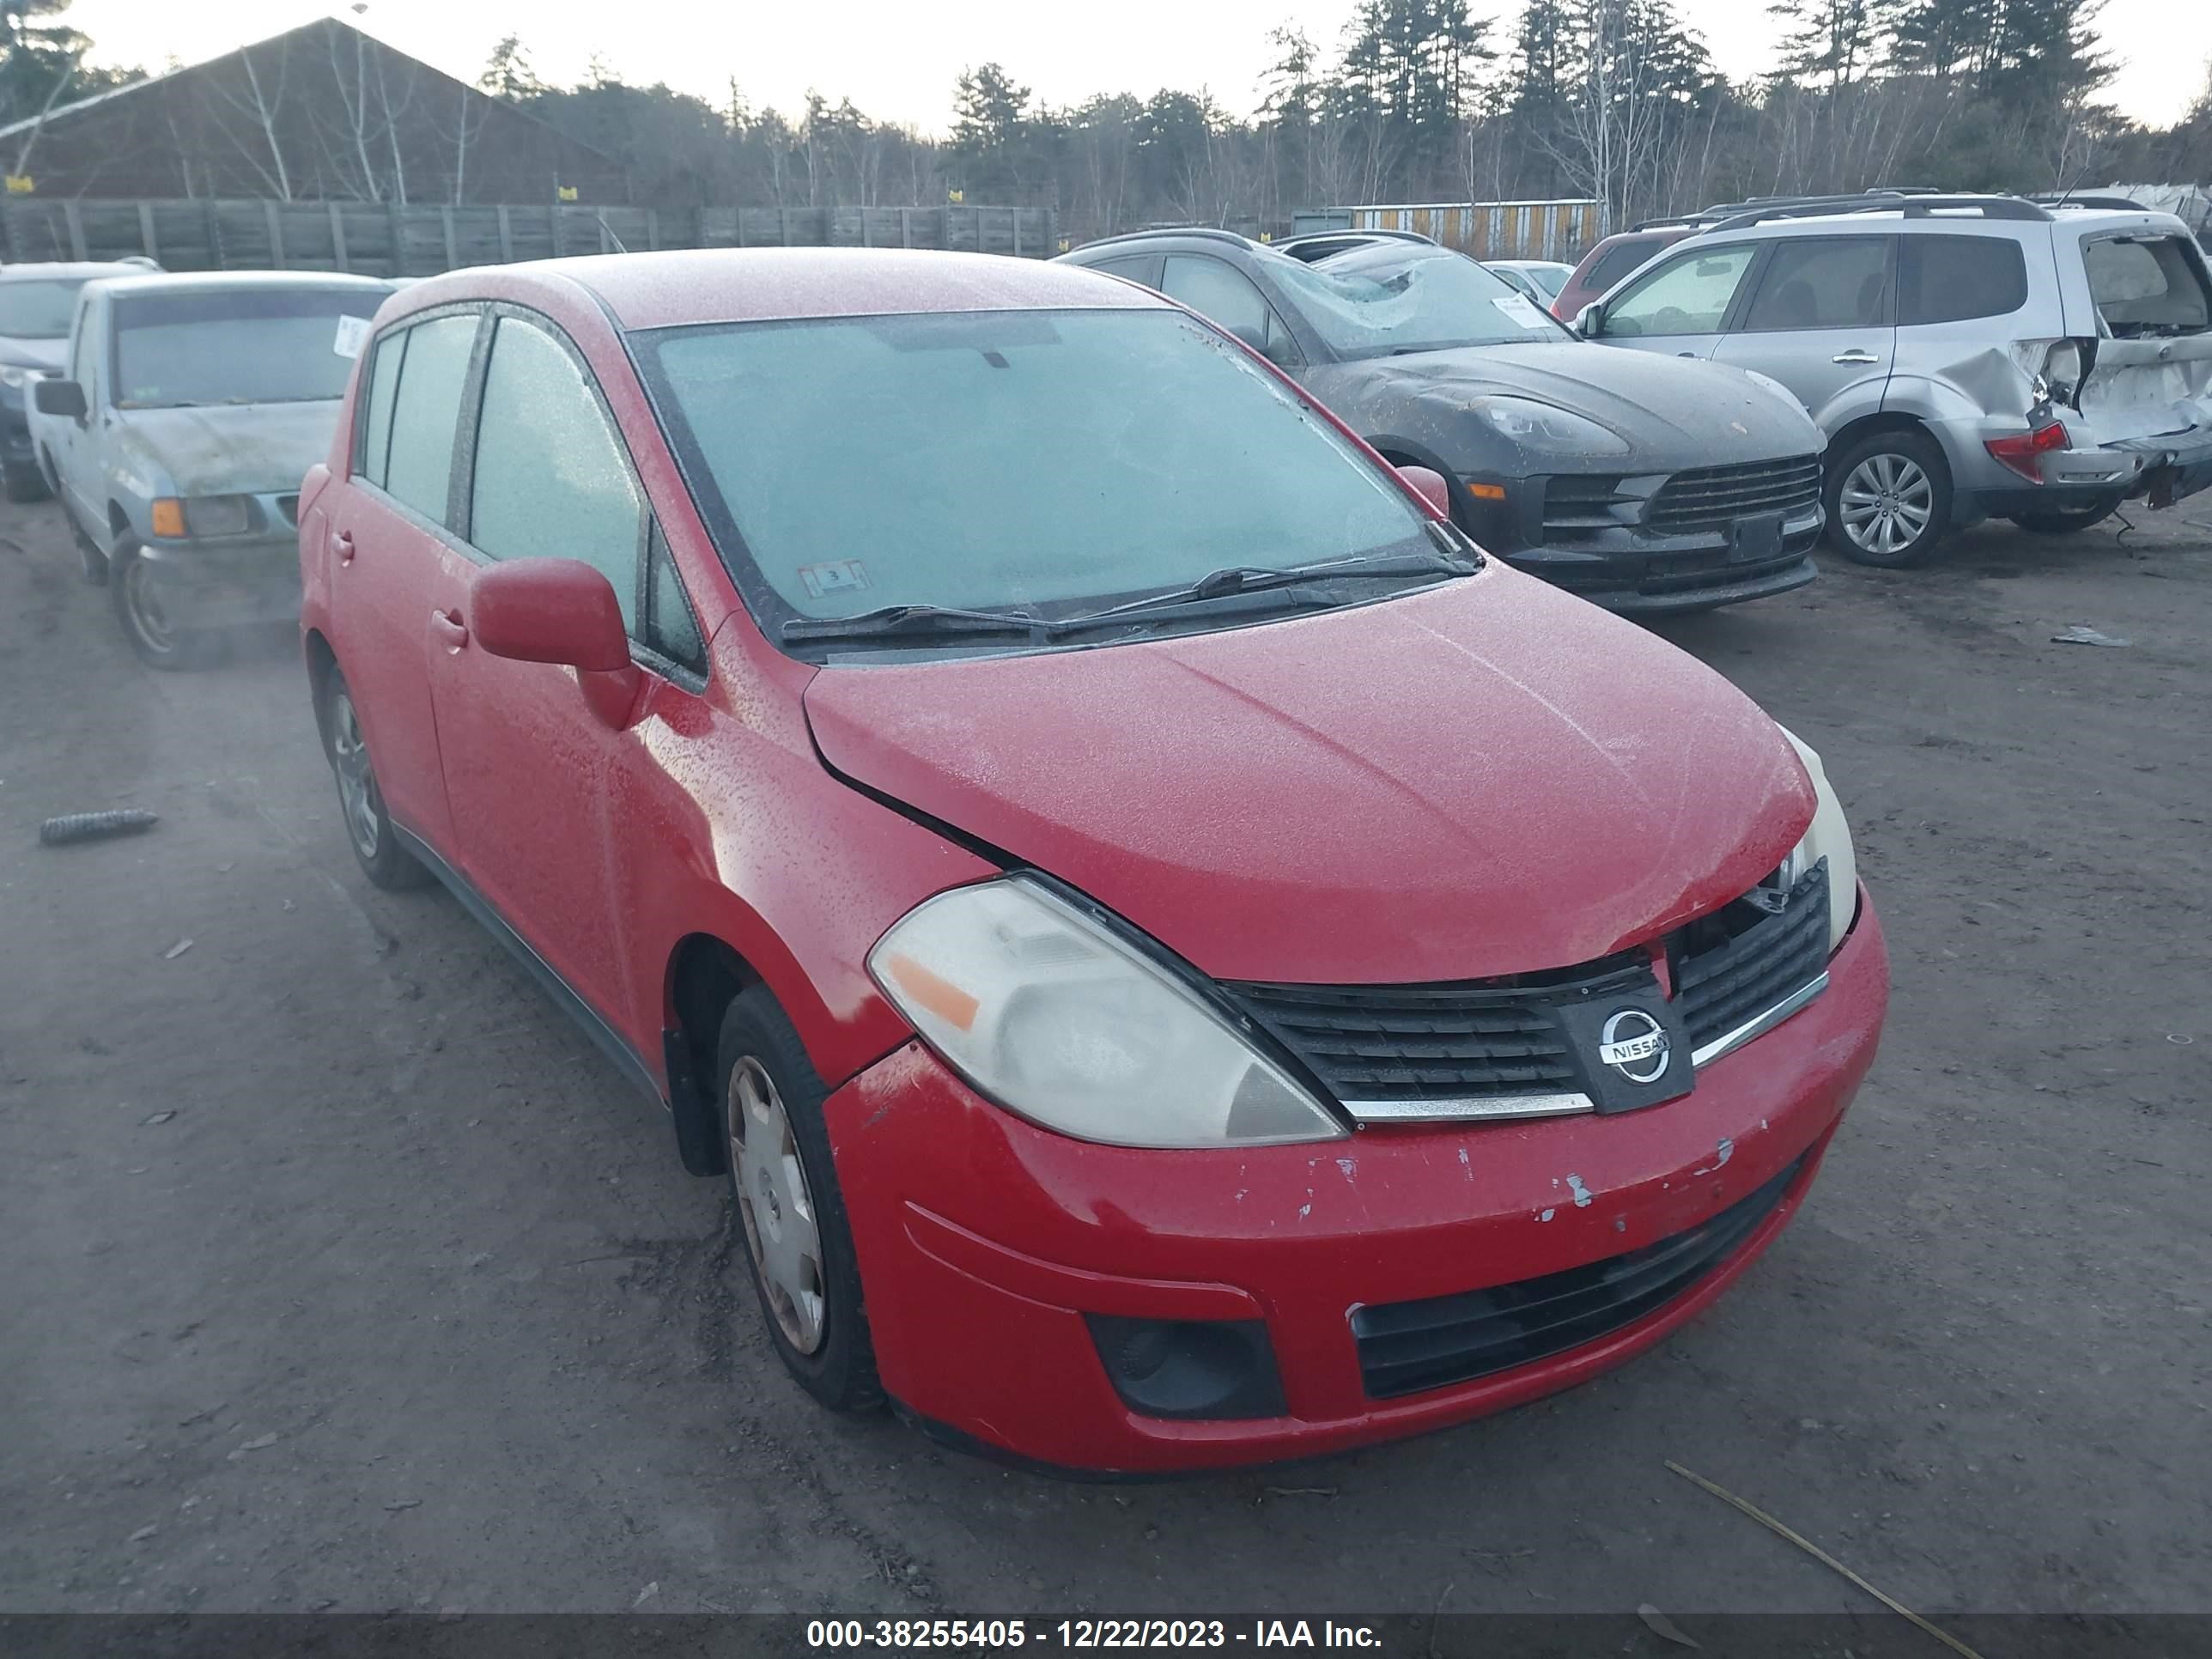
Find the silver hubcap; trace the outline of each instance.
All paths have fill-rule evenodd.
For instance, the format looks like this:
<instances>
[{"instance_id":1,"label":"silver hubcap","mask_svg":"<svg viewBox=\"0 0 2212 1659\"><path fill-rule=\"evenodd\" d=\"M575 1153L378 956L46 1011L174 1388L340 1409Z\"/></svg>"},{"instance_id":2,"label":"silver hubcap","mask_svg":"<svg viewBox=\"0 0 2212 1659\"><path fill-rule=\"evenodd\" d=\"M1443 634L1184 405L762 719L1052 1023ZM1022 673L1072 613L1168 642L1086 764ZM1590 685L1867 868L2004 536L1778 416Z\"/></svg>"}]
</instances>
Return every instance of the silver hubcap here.
<instances>
[{"instance_id":1,"label":"silver hubcap","mask_svg":"<svg viewBox=\"0 0 2212 1659\"><path fill-rule=\"evenodd\" d=\"M331 711L332 756L347 831L361 857L372 860L377 856L380 839L378 789L355 708L347 694L341 690L334 697Z\"/></svg>"},{"instance_id":2,"label":"silver hubcap","mask_svg":"<svg viewBox=\"0 0 2212 1659\"><path fill-rule=\"evenodd\" d=\"M794 1350L811 1355L822 1343L824 1328L824 1277L814 1206L789 1120L775 1085L759 1062L747 1056L734 1067L728 1085L729 1157L746 1239L779 1328Z\"/></svg>"},{"instance_id":3,"label":"silver hubcap","mask_svg":"<svg viewBox=\"0 0 2212 1659\"><path fill-rule=\"evenodd\" d=\"M159 653L169 650L172 641L167 622L156 591L153 574L144 559L134 558L127 563L124 574L125 599L133 624L147 644Z\"/></svg>"},{"instance_id":4,"label":"silver hubcap","mask_svg":"<svg viewBox=\"0 0 2212 1659\"><path fill-rule=\"evenodd\" d=\"M1926 532L1934 513L1934 492L1931 480L1911 459L1897 453L1879 453L1868 457L1846 478L1839 495L1840 514L1846 535L1861 550L1893 556L1907 549Z\"/></svg>"}]
</instances>

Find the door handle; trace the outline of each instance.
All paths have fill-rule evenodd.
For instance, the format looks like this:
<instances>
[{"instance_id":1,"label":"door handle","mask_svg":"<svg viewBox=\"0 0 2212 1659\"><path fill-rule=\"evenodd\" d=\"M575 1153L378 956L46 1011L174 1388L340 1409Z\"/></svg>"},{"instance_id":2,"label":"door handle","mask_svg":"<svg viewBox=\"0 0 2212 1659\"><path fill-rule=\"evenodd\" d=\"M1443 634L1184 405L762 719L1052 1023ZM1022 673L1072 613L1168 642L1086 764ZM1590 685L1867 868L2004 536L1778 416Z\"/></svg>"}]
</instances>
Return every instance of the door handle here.
<instances>
[{"instance_id":1,"label":"door handle","mask_svg":"<svg viewBox=\"0 0 2212 1659\"><path fill-rule=\"evenodd\" d=\"M355 557L356 549L354 539L349 532L340 529L332 534L330 540L331 549L342 566L350 564Z\"/></svg>"},{"instance_id":2,"label":"door handle","mask_svg":"<svg viewBox=\"0 0 2212 1659\"><path fill-rule=\"evenodd\" d=\"M465 624L457 613L434 610L430 620L431 629L447 644L449 649L458 650L468 644L469 634Z\"/></svg>"},{"instance_id":3,"label":"door handle","mask_svg":"<svg viewBox=\"0 0 2212 1659\"><path fill-rule=\"evenodd\" d=\"M1874 365L1881 360L1877 355L1862 349L1852 349L1832 357L1832 361L1834 364L1863 366Z\"/></svg>"}]
</instances>

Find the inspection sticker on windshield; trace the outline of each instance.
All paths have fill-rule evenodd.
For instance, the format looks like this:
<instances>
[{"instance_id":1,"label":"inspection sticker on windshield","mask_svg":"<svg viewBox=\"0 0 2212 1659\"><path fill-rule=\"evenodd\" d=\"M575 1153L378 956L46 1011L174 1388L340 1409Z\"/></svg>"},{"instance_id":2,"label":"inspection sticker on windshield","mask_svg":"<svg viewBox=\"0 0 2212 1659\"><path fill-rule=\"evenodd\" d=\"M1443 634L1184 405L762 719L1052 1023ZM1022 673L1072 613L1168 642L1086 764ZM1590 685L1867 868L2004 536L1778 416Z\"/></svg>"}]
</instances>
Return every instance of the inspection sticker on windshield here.
<instances>
[{"instance_id":1,"label":"inspection sticker on windshield","mask_svg":"<svg viewBox=\"0 0 2212 1659\"><path fill-rule=\"evenodd\" d=\"M799 567L797 572L811 597L818 598L836 593L866 590L871 585L863 563L856 559Z\"/></svg>"},{"instance_id":2,"label":"inspection sticker on windshield","mask_svg":"<svg viewBox=\"0 0 2212 1659\"><path fill-rule=\"evenodd\" d=\"M1492 297L1489 302L1507 317L1525 329L1536 331L1550 332L1551 322L1523 295L1516 294Z\"/></svg>"},{"instance_id":3,"label":"inspection sticker on windshield","mask_svg":"<svg viewBox=\"0 0 2212 1659\"><path fill-rule=\"evenodd\" d=\"M368 319L343 314L338 319L332 349L335 355L349 359L357 358L371 331L371 322Z\"/></svg>"}]
</instances>

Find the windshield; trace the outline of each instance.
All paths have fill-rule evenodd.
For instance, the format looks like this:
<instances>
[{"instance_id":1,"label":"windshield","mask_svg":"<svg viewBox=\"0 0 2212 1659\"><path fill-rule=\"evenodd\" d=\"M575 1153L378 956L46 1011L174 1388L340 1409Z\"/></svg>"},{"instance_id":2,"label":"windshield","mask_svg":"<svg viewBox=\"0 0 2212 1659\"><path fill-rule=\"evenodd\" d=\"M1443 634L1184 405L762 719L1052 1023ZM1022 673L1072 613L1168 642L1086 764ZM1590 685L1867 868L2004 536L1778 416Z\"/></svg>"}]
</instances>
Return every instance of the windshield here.
<instances>
[{"instance_id":1,"label":"windshield","mask_svg":"<svg viewBox=\"0 0 2212 1659\"><path fill-rule=\"evenodd\" d=\"M1523 294L1474 261L1449 250L1376 248L1340 257L1311 267L1266 250L1254 255L1340 359L1359 359L1427 350L1555 340L1571 337Z\"/></svg>"},{"instance_id":2,"label":"windshield","mask_svg":"<svg viewBox=\"0 0 2212 1659\"><path fill-rule=\"evenodd\" d=\"M306 288L186 291L117 297L114 304L117 405L137 408L336 399L344 392L354 359L339 352L340 318L370 319L384 297L382 291Z\"/></svg>"},{"instance_id":3,"label":"windshield","mask_svg":"<svg viewBox=\"0 0 2212 1659\"><path fill-rule=\"evenodd\" d=\"M53 339L64 337L69 334L77 294L86 278L0 282L0 336L23 338Z\"/></svg>"},{"instance_id":4,"label":"windshield","mask_svg":"<svg viewBox=\"0 0 2212 1659\"><path fill-rule=\"evenodd\" d=\"M772 635L790 618L845 617L907 605L1077 613L1103 600L1176 588L1226 566L1281 567L1431 548L1423 520L1395 483L1246 353L1190 317L1166 310L1000 311L688 327L634 337L653 396L733 577Z\"/></svg>"}]
</instances>

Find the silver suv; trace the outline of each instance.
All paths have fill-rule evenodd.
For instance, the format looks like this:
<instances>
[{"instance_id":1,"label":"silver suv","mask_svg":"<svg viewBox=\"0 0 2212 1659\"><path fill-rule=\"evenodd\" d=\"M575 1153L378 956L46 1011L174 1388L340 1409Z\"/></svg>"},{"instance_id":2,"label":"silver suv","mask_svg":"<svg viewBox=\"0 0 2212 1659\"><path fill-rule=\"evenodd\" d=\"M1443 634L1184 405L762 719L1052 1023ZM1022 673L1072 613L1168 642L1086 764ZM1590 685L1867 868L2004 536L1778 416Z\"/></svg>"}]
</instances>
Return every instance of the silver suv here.
<instances>
[{"instance_id":1,"label":"silver suv","mask_svg":"<svg viewBox=\"0 0 2212 1659\"><path fill-rule=\"evenodd\" d=\"M1825 472L1827 532L1840 552L1865 564L1899 568L1926 561L1953 530L1994 515L2046 534L2081 530L2138 495L2158 508L2212 483L2212 275L2183 222L2169 214L2105 206L2041 205L2011 197L1927 196L1846 208L1813 204L1745 211L1688 237L1579 313L1577 328L1605 343L1724 362L1771 377L1796 394L1829 436Z\"/></svg>"}]
</instances>

